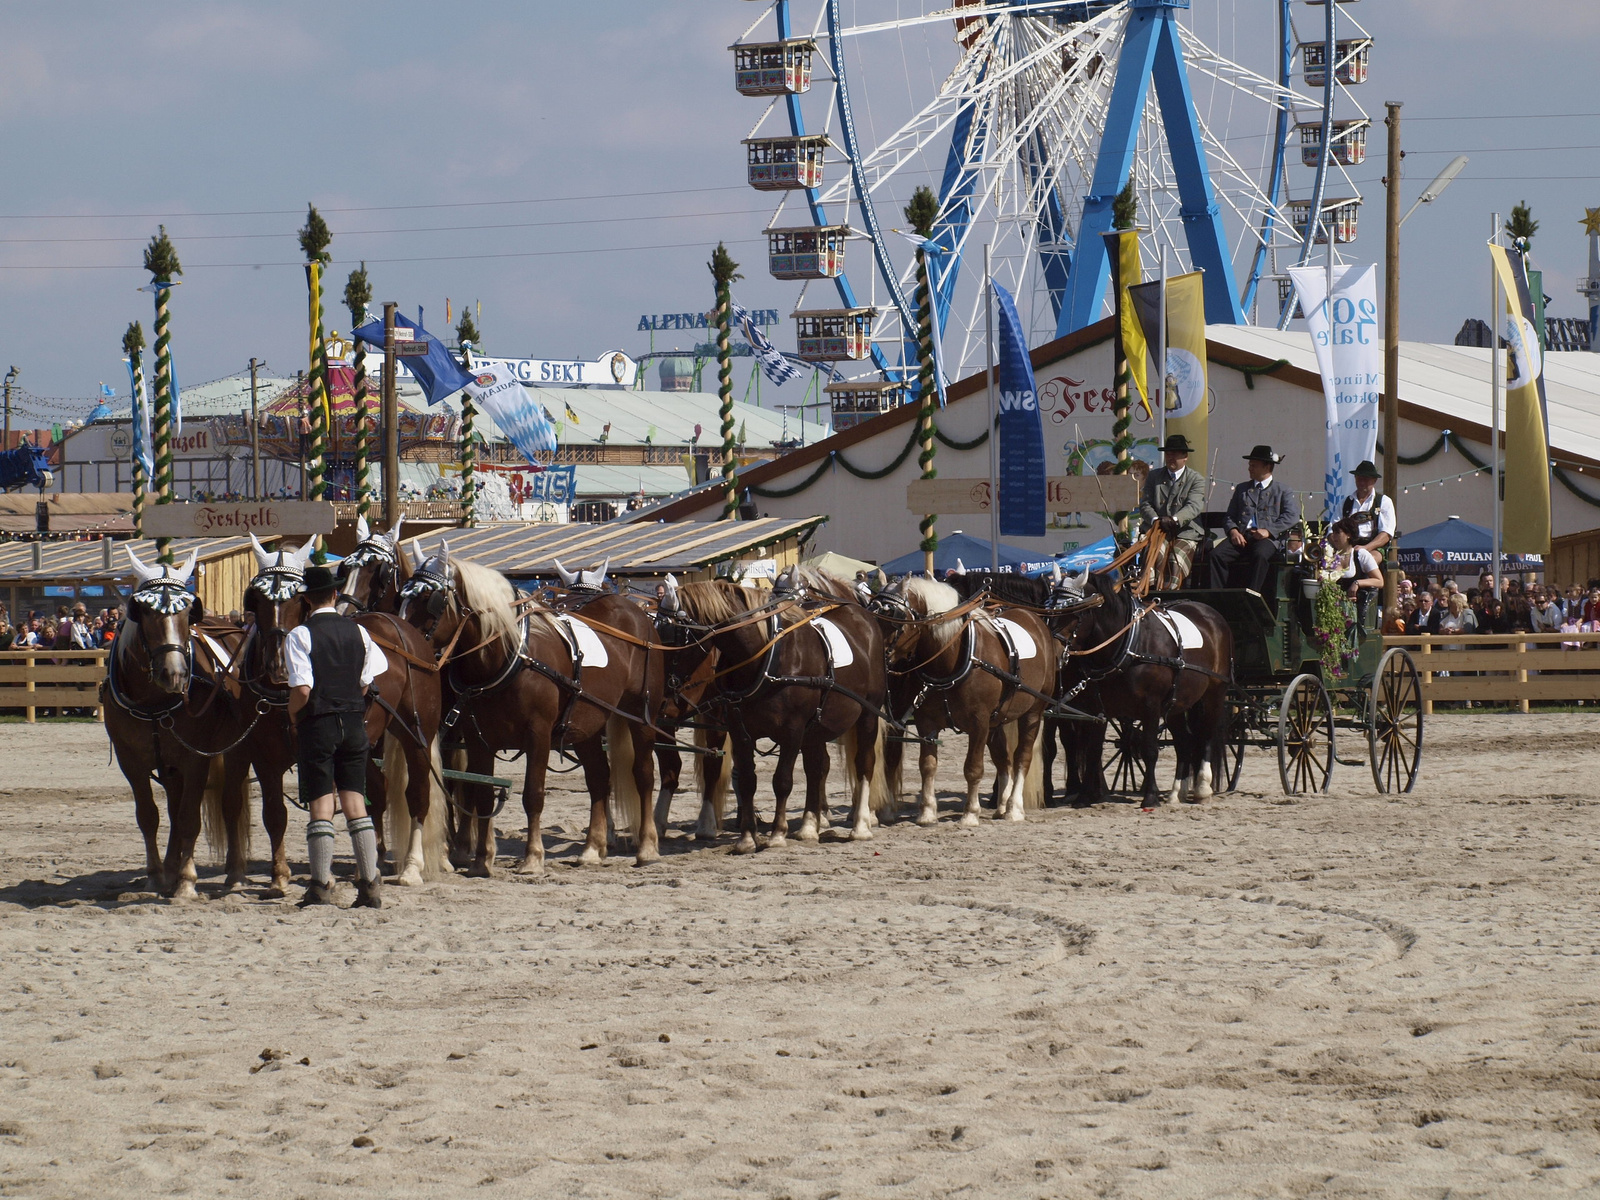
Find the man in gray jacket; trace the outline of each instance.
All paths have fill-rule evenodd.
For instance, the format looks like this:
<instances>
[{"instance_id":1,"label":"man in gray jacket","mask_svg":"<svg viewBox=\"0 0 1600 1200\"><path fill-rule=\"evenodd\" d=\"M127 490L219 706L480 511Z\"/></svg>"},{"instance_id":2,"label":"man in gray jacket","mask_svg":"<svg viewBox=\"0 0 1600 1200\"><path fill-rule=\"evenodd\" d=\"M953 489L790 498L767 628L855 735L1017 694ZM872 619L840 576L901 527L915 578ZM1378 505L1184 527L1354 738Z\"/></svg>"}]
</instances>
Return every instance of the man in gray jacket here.
<instances>
[{"instance_id":1,"label":"man in gray jacket","mask_svg":"<svg viewBox=\"0 0 1600 1200\"><path fill-rule=\"evenodd\" d=\"M1163 445L1164 466L1150 472L1143 487L1139 510L1144 530L1159 527L1167 538L1167 551L1163 560L1158 562L1153 582L1158 591L1181 588L1191 569L1196 548L1203 534L1200 518L1205 502L1205 479L1186 465L1191 449L1184 434L1172 434Z\"/></svg>"},{"instance_id":2,"label":"man in gray jacket","mask_svg":"<svg viewBox=\"0 0 1600 1200\"><path fill-rule=\"evenodd\" d=\"M1266 445L1257 445L1246 457L1250 479L1236 486L1225 520L1226 538L1210 552L1212 588L1246 587L1263 594L1271 561L1281 552L1287 533L1299 523L1302 515L1296 495L1273 478L1274 468L1283 458Z\"/></svg>"}]
</instances>

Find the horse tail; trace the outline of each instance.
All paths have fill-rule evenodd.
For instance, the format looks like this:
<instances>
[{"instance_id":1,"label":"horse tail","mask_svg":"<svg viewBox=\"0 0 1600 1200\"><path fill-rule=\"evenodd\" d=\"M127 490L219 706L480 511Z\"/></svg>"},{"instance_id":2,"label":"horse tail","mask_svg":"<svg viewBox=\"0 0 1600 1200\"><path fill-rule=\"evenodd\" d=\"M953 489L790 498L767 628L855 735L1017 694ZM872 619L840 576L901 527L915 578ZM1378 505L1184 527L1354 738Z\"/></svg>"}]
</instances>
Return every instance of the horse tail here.
<instances>
[{"instance_id":1,"label":"horse tail","mask_svg":"<svg viewBox=\"0 0 1600 1200\"><path fill-rule=\"evenodd\" d=\"M1044 784L1042 742L1047 722L1041 719L1035 731L1032 752L1024 782L1023 799L1023 811L1035 811L1044 809Z\"/></svg>"},{"instance_id":2,"label":"horse tail","mask_svg":"<svg viewBox=\"0 0 1600 1200\"><path fill-rule=\"evenodd\" d=\"M703 800L709 800L713 810L718 831L723 828L731 782L732 766L731 748L727 744L727 735L718 731L716 744L723 750L717 760L716 775L709 785L709 795L705 764L710 755L694 754L694 774L698 792ZM700 749L713 749L712 731L698 727L694 731L694 744Z\"/></svg>"},{"instance_id":3,"label":"horse tail","mask_svg":"<svg viewBox=\"0 0 1600 1200\"><path fill-rule=\"evenodd\" d=\"M880 814L892 812L899 796L898 777L894 790L890 789L886 776L885 764L886 734L886 723L880 718L875 724L875 746L872 773L869 783L869 795L872 811Z\"/></svg>"},{"instance_id":4,"label":"horse tail","mask_svg":"<svg viewBox=\"0 0 1600 1200\"><path fill-rule=\"evenodd\" d=\"M442 765L440 739L437 735L428 747L432 769L429 782L429 802L423 825L423 878L431 882L444 878L451 874L447 859L446 809L450 801L438 782L442 777Z\"/></svg>"},{"instance_id":5,"label":"horse tail","mask_svg":"<svg viewBox=\"0 0 1600 1200\"><path fill-rule=\"evenodd\" d=\"M619 837L636 839L643 819L643 799L640 795L633 775L635 755L630 721L620 715L614 714L608 717L606 725L606 742L611 781L609 808L611 822Z\"/></svg>"},{"instance_id":6,"label":"horse tail","mask_svg":"<svg viewBox=\"0 0 1600 1200\"><path fill-rule=\"evenodd\" d=\"M382 742L385 826L385 843L392 855L396 875L404 870L413 823L410 811L406 801L406 792L409 782L409 764L398 736L386 730Z\"/></svg>"},{"instance_id":7,"label":"horse tail","mask_svg":"<svg viewBox=\"0 0 1600 1200\"><path fill-rule=\"evenodd\" d=\"M224 795L225 757L217 754L210 759L201 804L202 827L209 854L214 863L225 861L229 842L236 839L242 847L244 857L248 862L251 827L248 799L248 771L239 784L239 794L231 798ZM229 829L230 809L233 817L233 829Z\"/></svg>"}]
</instances>

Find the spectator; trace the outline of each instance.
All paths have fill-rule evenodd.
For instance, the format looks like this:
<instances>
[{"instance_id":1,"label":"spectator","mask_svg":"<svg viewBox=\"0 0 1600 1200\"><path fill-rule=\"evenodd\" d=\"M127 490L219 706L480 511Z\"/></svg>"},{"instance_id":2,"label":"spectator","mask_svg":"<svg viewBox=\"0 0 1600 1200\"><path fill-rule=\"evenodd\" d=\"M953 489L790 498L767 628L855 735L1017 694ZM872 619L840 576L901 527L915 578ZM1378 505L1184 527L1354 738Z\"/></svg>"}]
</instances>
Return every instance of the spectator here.
<instances>
[{"instance_id":1,"label":"spectator","mask_svg":"<svg viewBox=\"0 0 1600 1200\"><path fill-rule=\"evenodd\" d=\"M1415 602L1409 598L1403 598L1398 603L1394 612L1385 615L1382 627L1383 636L1403 636L1408 632L1407 623L1409 615L1415 611Z\"/></svg>"},{"instance_id":2,"label":"spectator","mask_svg":"<svg viewBox=\"0 0 1600 1200\"><path fill-rule=\"evenodd\" d=\"M1552 594L1543 592L1541 588L1541 593L1532 609L1532 633L1559 633L1564 620L1563 606L1556 602Z\"/></svg>"},{"instance_id":3,"label":"spectator","mask_svg":"<svg viewBox=\"0 0 1600 1200\"><path fill-rule=\"evenodd\" d=\"M1501 601L1494 599L1492 596L1484 602L1482 611L1478 614L1478 633L1483 634L1498 634L1510 632L1509 621Z\"/></svg>"},{"instance_id":4,"label":"spectator","mask_svg":"<svg viewBox=\"0 0 1600 1200\"><path fill-rule=\"evenodd\" d=\"M1568 585L1563 602L1564 617L1566 621L1575 625L1581 622L1583 618L1584 598L1583 590L1575 583Z\"/></svg>"},{"instance_id":5,"label":"spectator","mask_svg":"<svg viewBox=\"0 0 1600 1200\"><path fill-rule=\"evenodd\" d=\"M0 650L8 650L13 648L16 638L16 632L2 614L0 614Z\"/></svg>"},{"instance_id":6,"label":"spectator","mask_svg":"<svg viewBox=\"0 0 1600 1200\"><path fill-rule=\"evenodd\" d=\"M1416 608L1407 620L1407 633L1415 635L1424 633L1438 634L1441 612L1431 591L1421 591L1417 597Z\"/></svg>"}]
</instances>

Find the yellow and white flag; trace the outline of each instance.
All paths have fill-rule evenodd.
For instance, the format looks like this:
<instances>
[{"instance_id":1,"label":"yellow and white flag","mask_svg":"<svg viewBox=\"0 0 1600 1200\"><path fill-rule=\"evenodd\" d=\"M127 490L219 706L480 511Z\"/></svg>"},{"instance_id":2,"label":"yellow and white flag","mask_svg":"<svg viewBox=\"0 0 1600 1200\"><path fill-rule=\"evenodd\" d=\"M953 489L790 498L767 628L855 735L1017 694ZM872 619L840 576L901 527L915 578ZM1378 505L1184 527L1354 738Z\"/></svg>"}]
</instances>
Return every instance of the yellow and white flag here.
<instances>
[{"instance_id":1,"label":"yellow and white flag","mask_svg":"<svg viewBox=\"0 0 1600 1200\"><path fill-rule=\"evenodd\" d=\"M1182 434L1188 439L1195 462L1207 462L1209 396L1203 272L1198 271L1167 279L1167 357L1166 372L1172 386L1166 389L1166 434ZM1160 343L1160 281L1127 288L1146 341L1152 348Z\"/></svg>"},{"instance_id":2,"label":"yellow and white flag","mask_svg":"<svg viewBox=\"0 0 1600 1200\"><path fill-rule=\"evenodd\" d=\"M1541 338L1532 320L1533 311L1523 255L1492 244L1488 247L1507 298L1501 332L1506 341L1506 406L1504 496L1502 550L1506 553L1550 553L1551 517L1549 452Z\"/></svg>"},{"instance_id":3,"label":"yellow and white flag","mask_svg":"<svg viewBox=\"0 0 1600 1200\"><path fill-rule=\"evenodd\" d=\"M1142 283L1142 263L1138 230L1131 229L1110 232L1102 235L1106 242L1112 274L1112 282L1123 352L1129 367L1132 384L1130 398L1142 407L1147 417L1151 415L1147 379L1147 347L1144 331L1128 295L1128 288Z\"/></svg>"}]
</instances>

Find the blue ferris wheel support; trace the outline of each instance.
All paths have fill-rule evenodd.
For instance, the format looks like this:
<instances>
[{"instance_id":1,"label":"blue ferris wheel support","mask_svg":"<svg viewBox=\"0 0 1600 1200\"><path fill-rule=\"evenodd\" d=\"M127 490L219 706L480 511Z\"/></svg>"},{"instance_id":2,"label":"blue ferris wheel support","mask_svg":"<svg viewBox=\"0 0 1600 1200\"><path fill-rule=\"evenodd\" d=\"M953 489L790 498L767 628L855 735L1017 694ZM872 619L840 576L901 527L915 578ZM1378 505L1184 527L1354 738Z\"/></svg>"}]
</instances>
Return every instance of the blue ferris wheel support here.
<instances>
[{"instance_id":1,"label":"blue ferris wheel support","mask_svg":"<svg viewBox=\"0 0 1600 1200\"><path fill-rule=\"evenodd\" d=\"M1287 106L1280 102L1275 122L1273 159L1268 186L1269 207L1262 219L1262 238L1253 256L1250 274L1241 301L1241 309L1247 313L1253 311L1263 272L1268 265L1268 248L1271 244L1276 211L1283 198L1285 185L1286 159L1291 117ZM1295 46L1290 14L1291 0L1279 0L1279 55L1277 81L1281 89L1288 90L1295 54Z\"/></svg>"},{"instance_id":2,"label":"blue ferris wheel support","mask_svg":"<svg viewBox=\"0 0 1600 1200\"><path fill-rule=\"evenodd\" d=\"M1221 324L1245 323L1191 93L1176 20L1178 10L1188 8L1191 0L1133 0L1090 193L1086 199L1057 326L1058 338L1084 327L1099 318L1109 277L1109 264L1102 234L1111 229L1113 201L1127 181L1133 162L1150 83L1153 79L1170 156L1177 179L1184 230L1194 268L1203 270L1207 322Z\"/></svg>"}]
</instances>

